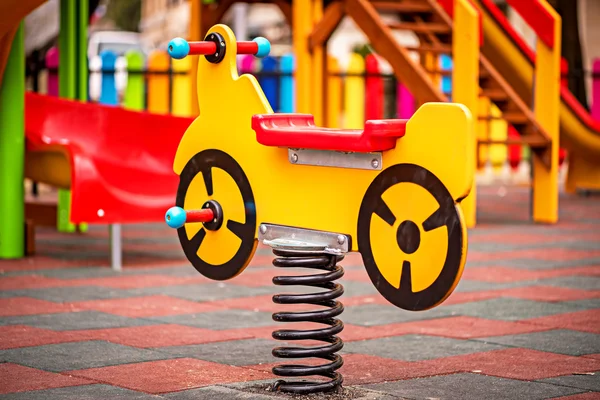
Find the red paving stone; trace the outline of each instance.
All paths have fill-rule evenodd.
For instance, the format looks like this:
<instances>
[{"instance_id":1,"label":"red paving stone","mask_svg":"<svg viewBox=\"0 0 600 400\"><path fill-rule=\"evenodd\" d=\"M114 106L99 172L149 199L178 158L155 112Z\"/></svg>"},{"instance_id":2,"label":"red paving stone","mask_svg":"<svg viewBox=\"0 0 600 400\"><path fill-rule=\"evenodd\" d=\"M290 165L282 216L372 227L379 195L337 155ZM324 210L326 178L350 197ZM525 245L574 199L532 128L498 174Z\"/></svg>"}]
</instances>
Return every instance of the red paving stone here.
<instances>
[{"instance_id":1,"label":"red paving stone","mask_svg":"<svg viewBox=\"0 0 600 400\"><path fill-rule=\"evenodd\" d=\"M600 276L600 266L587 266L583 267L542 270L530 270L506 267L490 267L466 268L461 279L473 280L485 282L502 283L535 280L566 276Z\"/></svg>"},{"instance_id":2,"label":"red paving stone","mask_svg":"<svg viewBox=\"0 0 600 400\"><path fill-rule=\"evenodd\" d=\"M529 381L577 373L594 372L600 370L600 361L588 358L570 356L528 349L513 348L504 350L497 350L424 361L420 363L444 366L457 372L476 372L481 374Z\"/></svg>"},{"instance_id":3,"label":"red paving stone","mask_svg":"<svg viewBox=\"0 0 600 400\"><path fill-rule=\"evenodd\" d=\"M88 379L44 371L11 363L4 363L0 365L0 394L38 390L83 385L97 383Z\"/></svg>"},{"instance_id":4,"label":"red paving stone","mask_svg":"<svg viewBox=\"0 0 600 400\"><path fill-rule=\"evenodd\" d=\"M600 400L600 392L588 392L586 393L582 393L574 395L555 398L557 400Z\"/></svg>"},{"instance_id":5,"label":"red paving stone","mask_svg":"<svg viewBox=\"0 0 600 400\"><path fill-rule=\"evenodd\" d=\"M512 297L537 301L557 302L589 299L596 298L600 298L600 290L591 290L575 289L552 286L528 286L530 287L525 287L505 289L498 291L504 297Z\"/></svg>"},{"instance_id":6,"label":"red paving stone","mask_svg":"<svg viewBox=\"0 0 600 400\"><path fill-rule=\"evenodd\" d=\"M46 269L52 269L73 268L81 266L81 260L63 260L39 255L35 255L30 257L12 260L0 260L0 273L16 271L32 271Z\"/></svg>"},{"instance_id":7,"label":"red paving stone","mask_svg":"<svg viewBox=\"0 0 600 400\"><path fill-rule=\"evenodd\" d=\"M508 321L490 320L480 318L463 316L436 319L381 325L373 327L347 326L340 336L346 341L355 341L410 334L418 334L463 339L530 333L544 331L551 329L550 327Z\"/></svg>"},{"instance_id":8,"label":"red paving stone","mask_svg":"<svg viewBox=\"0 0 600 400\"><path fill-rule=\"evenodd\" d=\"M22 276L0 277L0 290L13 290L37 288L46 288L66 286L74 286L69 284L68 281L60 279L47 277L38 275L24 275Z\"/></svg>"},{"instance_id":9,"label":"red paving stone","mask_svg":"<svg viewBox=\"0 0 600 400\"><path fill-rule=\"evenodd\" d=\"M117 328L72 331L68 332L70 336L78 338L78 340L105 340L113 343L142 348L152 348L200 344L253 338L253 336L241 329L237 330L215 331L207 329L171 324Z\"/></svg>"},{"instance_id":10,"label":"red paving stone","mask_svg":"<svg viewBox=\"0 0 600 400\"><path fill-rule=\"evenodd\" d=\"M41 300L28 297L14 297L8 298L0 299L0 317L29 315L59 313L71 311L71 309L68 305Z\"/></svg>"},{"instance_id":11,"label":"red paving stone","mask_svg":"<svg viewBox=\"0 0 600 400\"><path fill-rule=\"evenodd\" d=\"M535 318L521 321L521 322L544 326L555 329L568 329L592 333L600 334L600 309L594 309L592 310L586 310L570 313L566 313Z\"/></svg>"},{"instance_id":12,"label":"red paving stone","mask_svg":"<svg viewBox=\"0 0 600 400\"><path fill-rule=\"evenodd\" d=\"M215 311L224 308L216 303L200 303L176 298L164 295L156 295L152 296L148 296L118 299L98 300L94 300L70 303L74 311L89 310L99 311L127 317L141 317L162 316Z\"/></svg>"},{"instance_id":13,"label":"red paving stone","mask_svg":"<svg viewBox=\"0 0 600 400\"><path fill-rule=\"evenodd\" d=\"M553 261L572 261L581 260L594 257L600 257L600 250L579 250L555 248L556 249L527 249L512 251L484 252L470 251L467 257L468 262L491 261L517 259L531 259Z\"/></svg>"},{"instance_id":14,"label":"red paving stone","mask_svg":"<svg viewBox=\"0 0 600 400\"><path fill-rule=\"evenodd\" d=\"M76 279L64 280L66 286L95 286L108 287L118 289L133 289L140 288L157 287L174 285L193 284L209 282L214 282L198 274L198 276L190 277L181 277L165 275L143 275L121 276L115 276L98 278Z\"/></svg>"},{"instance_id":15,"label":"red paving stone","mask_svg":"<svg viewBox=\"0 0 600 400\"><path fill-rule=\"evenodd\" d=\"M7 349L23 347L36 346L76 341L79 341L79 339L70 335L69 332L62 332L20 325L13 325L9 326L4 326L0 327L0 349Z\"/></svg>"},{"instance_id":16,"label":"red paving stone","mask_svg":"<svg viewBox=\"0 0 600 400\"><path fill-rule=\"evenodd\" d=\"M63 373L86 378L134 390L155 394L166 393L217 384L267 379L274 377L269 373L247 368L231 366L189 358L176 359L128 364L122 365L65 372Z\"/></svg>"}]
</instances>

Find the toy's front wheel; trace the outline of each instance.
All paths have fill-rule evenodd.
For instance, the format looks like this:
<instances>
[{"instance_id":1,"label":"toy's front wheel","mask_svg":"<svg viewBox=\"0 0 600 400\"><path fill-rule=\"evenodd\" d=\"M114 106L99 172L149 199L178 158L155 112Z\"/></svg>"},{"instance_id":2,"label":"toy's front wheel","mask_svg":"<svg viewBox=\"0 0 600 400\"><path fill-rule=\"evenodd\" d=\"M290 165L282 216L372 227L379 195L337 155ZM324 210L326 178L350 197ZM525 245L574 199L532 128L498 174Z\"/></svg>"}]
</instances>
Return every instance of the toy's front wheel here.
<instances>
[{"instance_id":1,"label":"toy's front wheel","mask_svg":"<svg viewBox=\"0 0 600 400\"><path fill-rule=\"evenodd\" d=\"M206 277L216 280L228 280L239 274L247 266L255 251L257 243L255 236L256 230L256 209L253 193L247 177L240 165L228 154L220 150L210 149L198 153L190 159L181 173L176 201L176 205L186 210L200 209L217 206L221 211L212 223L188 223L177 229L180 242L186 256L196 270Z\"/></svg>"},{"instance_id":2,"label":"toy's front wheel","mask_svg":"<svg viewBox=\"0 0 600 400\"><path fill-rule=\"evenodd\" d=\"M361 204L358 220L358 248L372 282L383 296L393 304L403 309L417 311L432 308L444 301L452 292L460 279L466 259L467 233L461 209L442 182L429 170L415 164L399 164L390 167L380 173L368 188Z\"/></svg>"}]
</instances>

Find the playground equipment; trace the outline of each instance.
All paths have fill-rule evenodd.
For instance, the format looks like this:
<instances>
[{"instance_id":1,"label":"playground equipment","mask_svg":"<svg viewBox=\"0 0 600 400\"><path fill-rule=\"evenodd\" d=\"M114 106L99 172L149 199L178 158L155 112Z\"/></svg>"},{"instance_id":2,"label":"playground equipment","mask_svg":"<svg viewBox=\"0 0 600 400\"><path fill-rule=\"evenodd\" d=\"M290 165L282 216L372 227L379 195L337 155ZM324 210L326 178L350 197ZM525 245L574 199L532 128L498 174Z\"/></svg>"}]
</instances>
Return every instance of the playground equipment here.
<instances>
[{"instance_id":1,"label":"playground equipment","mask_svg":"<svg viewBox=\"0 0 600 400\"><path fill-rule=\"evenodd\" d=\"M399 0L392 2L360 0L342 0L336 1L308 0L304 1L274 1L293 28L294 52L296 59L296 102L298 112L312 112L318 125L336 126L327 112L328 92L327 68L323 58L327 53L327 41L345 16L350 17L369 39L373 49L390 63L398 80L403 83L419 103L449 101L435 83L437 61L440 54L451 54L454 64L452 74L452 101L466 105L478 120L505 119L511 132L519 132L504 139L481 137L475 138L477 146L498 145L526 146L531 150L533 165L531 215L534 222L555 223L558 218L558 181L559 145L569 150L569 167L566 190L572 193L576 189L598 189L600 185L600 128L569 92L558 84L561 67L561 18L546 0L511 0L507 1L535 31L539 39L535 52L529 51L491 0ZM203 4L201 0L191 0L191 40L201 40L206 30L220 19L235 1ZM474 187L462 204L468 226L476 225L476 191ZM402 47L393 34L398 31L411 31L419 38L420 46ZM492 115L477 106L480 100L494 104L502 113L501 117ZM398 15L399 22L388 23L381 17L383 12ZM421 62L415 63L411 58L411 52L419 53Z\"/></svg>"},{"instance_id":2,"label":"playground equipment","mask_svg":"<svg viewBox=\"0 0 600 400\"><path fill-rule=\"evenodd\" d=\"M121 269L121 224L160 221L163 217L165 207L172 203L172 194L177 186L177 179L170 166L180 138L193 119L129 111L119 108L78 102L30 93L26 93L26 150L25 176L33 180L59 188L70 189L72 193L71 210L71 222L78 223L82 222L111 225L111 263L114 269ZM44 215L51 218L56 216L56 206L29 204L26 211L29 216Z\"/></svg>"},{"instance_id":3,"label":"playground equipment","mask_svg":"<svg viewBox=\"0 0 600 400\"><path fill-rule=\"evenodd\" d=\"M232 31L224 25L214 25L203 42L189 43L180 38L170 41L169 52L175 58L198 54L197 92L200 114L190 125L181 140L172 167L180 179L175 204L165 215L166 224L176 229L183 250L191 264L203 275L214 280L232 279L244 270L252 258L259 241L273 248L276 268L300 267L326 271L322 274L303 276L278 276L273 279L275 285L304 285L327 290L317 293L275 295L273 301L279 304L310 304L324 307L316 311L274 313L274 320L284 322L313 322L328 325L322 329L274 331L273 338L280 340L320 340L327 345L314 347L277 347L272 355L282 358L315 357L330 361L323 365L284 365L273 368L273 373L281 377L323 376L329 381L301 382L277 381L274 389L297 393L319 392L336 388L344 381L338 370L344 362L337 353L344 345L338 335L343 329L343 323L337 318L343 311L343 305L337 300L343 293L343 286L334 282L345 273L339 263L348 252L359 252L374 285L389 302L404 310L421 311L437 306L451 294L459 281L467 256L467 232L459 202L469 193L473 181L474 125L470 111L465 106L451 103L427 103L422 105L410 120L368 120L363 131L319 128L310 114L274 114L255 77L248 75L237 76L236 55L243 52L260 56L268 54L268 42L261 39L250 42L237 42Z\"/></svg>"}]
</instances>

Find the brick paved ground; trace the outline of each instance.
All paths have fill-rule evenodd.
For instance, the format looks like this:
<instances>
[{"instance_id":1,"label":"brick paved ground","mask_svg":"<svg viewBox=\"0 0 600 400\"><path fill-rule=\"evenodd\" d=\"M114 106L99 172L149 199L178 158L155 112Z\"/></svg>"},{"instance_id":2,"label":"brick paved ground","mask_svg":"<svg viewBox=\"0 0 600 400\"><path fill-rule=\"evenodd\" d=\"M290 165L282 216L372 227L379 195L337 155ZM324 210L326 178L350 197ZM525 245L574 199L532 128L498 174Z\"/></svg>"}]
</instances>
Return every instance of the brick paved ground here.
<instances>
[{"instance_id":1,"label":"brick paved ground","mask_svg":"<svg viewBox=\"0 0 600 400\"><path fill-rule=\"evenodd\" d=\"M282 309L271 302L271 295L277 291L269 281L274 274L269 249L261 248L247 271L229 283L217 283L201 277L183 258L175 234L159 225L125 227L125 272L113 273L107 266L108 251L105 227L95 228L83 236L63 235L44 230L38 232L38 256L18 261L0 261L0 398L11 399L242 399L272 399L273 394L264 390L265 382L273 382L271 349L278 344L270 336L275 327L283 327L271 320L271 313ZM536 399L557 398L584 400L600 399L600 197L561 197L561 222L555 226L537 226L527 222L529 195L523 188L510 188L503 198L494 187L483 189L480 195L480 225L471 231L468 264L458 289L442 306L426 312L414 313L401 311L386 303L370 283L358 256L349 256L342 265L346 268L343 322L345 387L357 396L370 399L423 398L484 399Z\"/></svg>"}]
</instances>

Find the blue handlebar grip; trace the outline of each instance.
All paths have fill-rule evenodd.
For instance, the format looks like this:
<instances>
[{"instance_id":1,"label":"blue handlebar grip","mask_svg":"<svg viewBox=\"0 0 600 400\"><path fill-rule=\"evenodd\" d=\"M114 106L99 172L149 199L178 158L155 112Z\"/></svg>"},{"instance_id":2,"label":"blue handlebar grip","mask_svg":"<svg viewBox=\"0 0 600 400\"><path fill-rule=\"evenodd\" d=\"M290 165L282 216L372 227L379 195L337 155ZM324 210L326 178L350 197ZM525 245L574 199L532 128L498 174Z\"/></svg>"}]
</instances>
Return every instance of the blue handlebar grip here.
<instances>
[{"instance_id":1,"label":"blue handlebar grip","mask_svg":"<svg viewBox=\"0 0 600 400\"><path fill-rule=\"evenodd\" d=\"M186 211L180 207L172 207L166 212L165 219L166 224L170 227L176 229L183 227L186 221Z\"/></svg>"},{"instance_id":2,"label":"blue handlebar grip","mask_svg":"<svg viewBox=\"0 0 600 400\"><path fill-rule=\"evenodd\" d=\"M258 37L254 39L253 38L253 42L257 43L258 47L258 51L255 55L256 57L261 58L265 57L269 55L271 49L271 45L269 41L266 38L262 37Z\"/></svg>"},{"instance_id":3,"label":"blue handlebar grip","mask_svg":"<svg viewBox=\"0 0 600 400\"><path fill-rule=\"evenodd\" d=\"M186 57L189 53L190 49L190 44L184 39L179 37L171 40L168 45L168 52L171 57L175 59L182 59Z\"/></svg>"}]
</instances>

